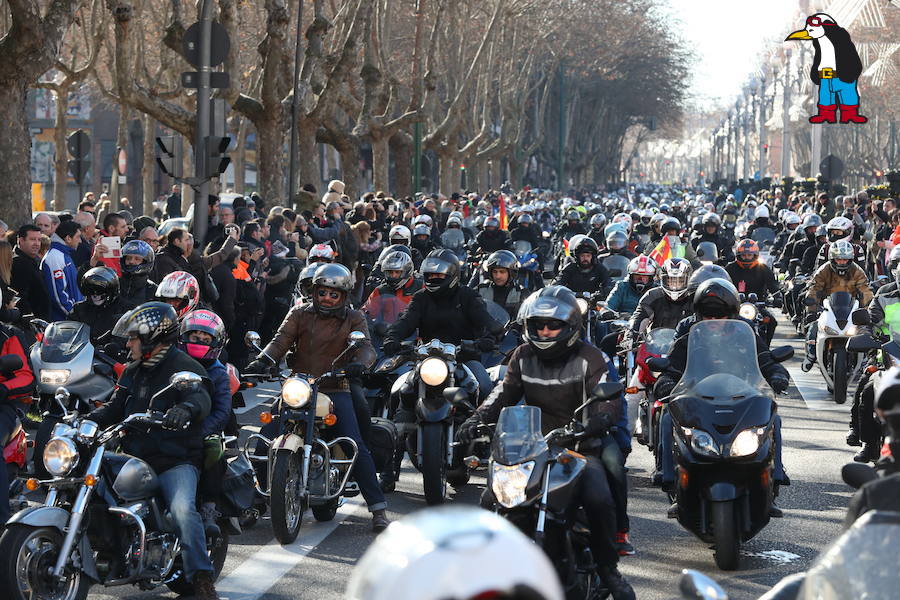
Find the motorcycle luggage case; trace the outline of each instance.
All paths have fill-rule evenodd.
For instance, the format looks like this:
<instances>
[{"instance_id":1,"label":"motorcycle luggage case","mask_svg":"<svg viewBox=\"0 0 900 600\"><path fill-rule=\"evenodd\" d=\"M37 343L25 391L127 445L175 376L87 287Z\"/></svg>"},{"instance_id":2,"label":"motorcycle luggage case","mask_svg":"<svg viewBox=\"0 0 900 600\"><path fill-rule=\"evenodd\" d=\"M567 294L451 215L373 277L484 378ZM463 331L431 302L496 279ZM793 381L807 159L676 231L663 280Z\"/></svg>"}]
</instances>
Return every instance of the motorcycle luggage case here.
<instances>
[{"instance_id":1,"label":"motorcycle luggage case","mask_svg":"<svg viewBox=\"0 0 900 600\"><path fill-rule=\"evenodd\" d=\"M381 472L386 470L391 467L398 438L398 432L395 424L391 420L380 417L371 417L371 423L369 441L369 450L372 456L377 471Z\"/></svg>"}]
</instances>

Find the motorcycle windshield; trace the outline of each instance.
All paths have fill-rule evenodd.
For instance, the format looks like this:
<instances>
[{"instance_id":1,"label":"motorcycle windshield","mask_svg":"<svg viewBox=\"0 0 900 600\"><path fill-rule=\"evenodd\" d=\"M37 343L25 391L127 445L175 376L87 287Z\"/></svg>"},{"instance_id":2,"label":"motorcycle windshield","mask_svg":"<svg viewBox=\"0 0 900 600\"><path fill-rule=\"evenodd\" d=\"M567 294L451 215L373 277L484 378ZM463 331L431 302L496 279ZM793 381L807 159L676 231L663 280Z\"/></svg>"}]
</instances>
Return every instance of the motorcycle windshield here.
<instances>
[{"instance_id":1,"label":"motorcycle windshield","mask_svg":"<svg viewBox=\"0 0 900 600\"><path fill-rule=\"evenodd\" d=\"M485 304L488 312L492 318L504 327L510 322L510 316L507 310L494 301L489 300L485 300Z\"/></svg>"},{"instance_id":2,"label":"motorcycle windshield","mask_svg":"<svg viewBox=\"0 0 900 600\"><path fill-rule=\"evenodd\" d=\"M691 396L720 402L737 401L751 396L766 395L765 382L758 365L754 332L746 322L734 320L709 320L696 323L690 330L688 342L687 365L684 373L672 394Z\"/></svg>"},{"instance_id":3,"label":"motorcycle windshield","mask_svg":"<svg viewBox=\"0 0 900 600\"><path fill-rule=\"evenodd\" d=\"M519 405L503 408L497 423L492 443L492 458L499 463L506 465L513 465L531 460L547 450L547 445L541 432L541 411L539 407Z\"/></svg>"},{"instance_id":4,"label":"motorcycle windshield","mask_svg":"<svg viewBox=\"0 0 900 600\"><path fill-rule=\"evenodd\" d=\"M884 511L870 511L858 519L852 527L831 544L817 559L807 573L797 599L810 600L822 598L840 598L846 600L861 600L867 598L886 598L895 597L897 585L897 570L895 562L886 557L894 556L900 540L900 513Z\"/></svg>"},{"instance_id":5,"label":"motorcycle windshield","mask_svg":"<svg viewBox=\"0 0 900 600\"><path fill-rule=\"evenodd\" d=\"M458 229L450 229L441 234L441 243L444 248L453 249L457 249L463 247L465 243L465 237L463 232Z\"/></svg>"},{"instance_id":6,"label":"motorcycle windshield","mask_svg":"<svg viewBox=\"0 0 900 600\"><path fill-rule=\"evenodd\" d=\"M835 292L829 296L829 307L840 327L844 327L849 319L853 306L853 296L848 292Z\"/></svg>"},{"instance_id":7,"label":"motorcycle windshield","mask_svg":"<svg viewBox=\"0 0 900 600\"><path fill-rule=\"evenodd\" d=\"M647 335L645 341L645 346L648 353L654 356L664 356L670 353L675 340L675 330L667 328L659 328L650 331Z\"/></svg>"},{"instance_id":8,"label":"motorcycle windshield","mask_svg":"<svg viewBox=\"0 0 900 600\"><path fill-rule=\"evenodd\" d=\"M776 236L774 229L766 227L755 228L751 237L762 248L763 244L768 246L775 242L774 241Z\"/></svg>"},{"instance_id":9,"label":"motorcycle windshield","mask_svg":"<svg viewBox=\"0 0 900 600\"><path fill-rule=\"evenodd\" d=\"M81 351L90 341L90 329L86 324L74 321L58 321L50 324L45 331L40 351L41 360L46 363L60 363L69 361Z\"/></svg>"},{"instance_id":10,"label":"motorcycle windshield","mask_svg":"<svg viewBox=\"0 0 900 600\"><path fill-rule=\"evenodd\" d=\"M513 243L513 248L514 252L518 258L522 258L526 255L530 253L532 249L530 242L526 240L518 240Z\"/></svg>"},{"instance_id":11,"label":"motorcycle windshield","mask_svg":"<svg viewBox=\"0 0 900 600\"><path fill-rule=\"evenodd\" d=\"M614 255L604 258L603 265L607 270L611 278L615 280L619 280L624 279L627 275L627 270L629 261L626 257L619 255Z\"/></svg>"},{"instance_id":12,"label":"motorcycle windshield","mask_svg":"<svg viewBox=\"0 0 900 600\"><path fill-rule=\"evenodd\" d=\"M390 325L396 322L404 311L408 308L408 304L393 294L389 296L380 294L377 296L370 296L363 308L364 311L374 327L379 323Z\"/></svg>"}]
</instances>

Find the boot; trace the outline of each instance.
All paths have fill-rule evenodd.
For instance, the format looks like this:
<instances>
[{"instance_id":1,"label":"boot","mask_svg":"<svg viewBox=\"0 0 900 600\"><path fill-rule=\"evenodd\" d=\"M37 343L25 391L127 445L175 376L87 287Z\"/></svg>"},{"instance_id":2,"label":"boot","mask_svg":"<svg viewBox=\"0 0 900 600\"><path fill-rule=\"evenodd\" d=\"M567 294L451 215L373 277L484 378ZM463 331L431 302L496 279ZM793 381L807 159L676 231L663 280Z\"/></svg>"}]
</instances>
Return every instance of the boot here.
<instances>
[{"instance_id":1,"label":"boot","mask_svg":"<svg viewBox=\"0 0 900 600\"><path fill-rule=\"evenodd\" d=\"M396 481L393 471L389 470L382 473L379 478L379 483L381 490L385 493L390 493L394 491L396 486Z\"/></svg>"},{"instance_id":2,"label":"boot","mask_svg":"<svg viewBox=\"0 0 900 600\"><path fill-rule=\"evenodd\" d=\"M815 363L815 356L808 351L801 366L801 370L805 373L810 371Z\"/></svg>"},{"instance_id":3,"label":"boot","mask_svg":"<svg viewBox=\"0 0 900 600\"><path fill-rule=\"evenodd\" d=\"M196 572L193 580L194 592L194 596L196 600L220 600L214 586L213 577L213 573L206 571Z\"/></svg>"},{"instance_id":4,"label":"boot","mask_svg":"<svg viewBox=\"0 0 900 600\"><path fill-rule=\"evenodd\" d=\"M631 544L628 532L623 530L624 531L617 532L615 538L615 545L619 556L630 556L636 553L634 546Z\"/></svg>"},{"instance_id":5,"label":"boot","mask_svg":"<svg viewBox=\"0 0 900 600\"><path fill-rule=\"evenodd\" d=\"M837 123L837 118L836 114L837 110L837 104L829 105L824 105L818 104L819 114L809 117L809 122L814 124L827 123Z\"/></svg>"},{"instance_id":6,"label":"boot","mask_svg":"<svg viewBox=\"0 0 900 600\"><path fill-rule=\"evenodd\" d=\"M218 537L221 533L220 529L216 522L219 515L214 503L208 502L204 502L201 506L200 512L204 525L205 533L207 537Z\"/></svg>"},{"instance_id":7,"label":"boot","mask_svg":"<svg viewBox=\"0 0 900 600\"><path fill-rule=\"evenodd\" d=\"M636 596L632 587L618 570L615 565L611 566L598 567L598 574L603 583L610 593L614 600L635 600Z\"/></svg>"},{"instance_id":8,"label":"boot","mask_svg":"<svg viewBox=\"0 0 900 600\"><path fill-rule=\"evenodd\" d=\"M868 121L867 117L858 114L859 105L840 105L841 116L840 121L842 123L855 123L862 124Z\"/></svg>"},{"instance_id":9,"label":"boot","mask_svg":"<svg viewBox=\"0 0 900 600\"><path fill-rule=\"evenodd\" d=\"M846 442L848 446L855 446L857 447L862 445L858 432L854 429L850 429L848 433L846 438Z\"/></svg>"},{"instance_id":10,"label":"boot","mask_svg":"<svg viewBox=\"0 0 900 600\"><path fill-rule=\"evenodd\" d=\"M854 461L864 463L872 462L878 460L880 454L878 448L875 444L865 443L862 448L854 457Z\"/></svg>"},{"instance_id":11,"label":"boot","mask_svg":"<svg viewBox=\"0 0 900 600\"><path fill-rule=\"evenodd\" d=\"M386 529L390 523L390 522L386 516L386 511L383 509L372 511L372 528L375 533L380 533Z\"/></svg>"}]
</instances>

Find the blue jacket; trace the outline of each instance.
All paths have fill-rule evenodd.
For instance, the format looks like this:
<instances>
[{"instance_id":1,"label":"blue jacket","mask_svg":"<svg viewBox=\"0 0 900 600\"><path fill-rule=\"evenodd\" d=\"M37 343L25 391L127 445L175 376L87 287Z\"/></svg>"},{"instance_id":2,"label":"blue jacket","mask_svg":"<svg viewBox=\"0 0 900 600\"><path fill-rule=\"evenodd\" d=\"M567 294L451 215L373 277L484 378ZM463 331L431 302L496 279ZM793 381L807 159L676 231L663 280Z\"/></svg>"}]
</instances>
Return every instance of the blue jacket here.
<instances>
[{"instance_id":1,"label":"blue jacket","mask_svg":"<svg viewBox=\"0 0 900 600\"><path fill-rule=\"evenodd\" d=\"M50 295L50 321L65 320L76 303L84 299L77 284L78 278L77 269L71 257L72 249L63 242L57 235L53 233L51 247L41 262L41 270L45 285Z\"/></svg>"},{"instance_id":2,"label":"blue jacket","mask_svg":"<svg viewBox=\"0 0 900 600\"><path fill-rule=\"evenodd\" d=\"M609 309L621 313L633 313L636 309L641 296L637 293L626 279L621 281L617 282L607 298L607 305Z\"/></svg>"},{"instance_id":3,"label":"blue jacket","mask_svg":"<svg viewBox=\"0 0 900 600\"><path fill-rule=\"evenodd\" d=\"M203 363L212 383L213 391L211 398L211 406L209 414L202 423L201 434L203 438L215 434L221 433L224 429L229 420L232 408L232 401L228 373L226 368L218 359L211 362L204 360Z\"/></svg>"}]
</instances>

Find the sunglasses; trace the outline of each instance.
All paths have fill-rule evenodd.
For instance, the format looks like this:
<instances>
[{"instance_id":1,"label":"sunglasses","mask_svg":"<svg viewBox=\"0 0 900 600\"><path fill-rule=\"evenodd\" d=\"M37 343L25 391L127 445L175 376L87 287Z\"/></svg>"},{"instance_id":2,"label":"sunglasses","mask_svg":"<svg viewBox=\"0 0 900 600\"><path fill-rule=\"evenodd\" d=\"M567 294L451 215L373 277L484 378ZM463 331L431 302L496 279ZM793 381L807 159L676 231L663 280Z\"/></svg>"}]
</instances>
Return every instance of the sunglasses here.
<instances>
[{"instance_id":1,"label":"sunglasses","mask_svg":"<svg viewBox=\"0 0 900 600\"><path fill-rule=\"evenodd\" d=\"M554 319L538 319L533 321L535 330L539 331L544 329L548 329L552 331L560 331L565 327L565 323L562 321Z\"/></svg>"},{"instance_id":2,"label":"sunglasses","mask_svg":"<svg viewBox=\"0 0 900 600\"><path fill-rule=\"evenodd\" d=\"M836 24L829 21L825 21L819 17L815 16L809 16L806 21L807 25L816 27L821 26L835 26Z\"/></svg>"},{"instance_id":3,"label":"sunglasses","mask_svg":"<svg viewBox=\"0 0 900 600\"><path fill-rule=\"evenodd\" d=\"M342 293L337 291L333 291L320 289L316 293L319 298L324 298L328 297L333 300L337 300L340 299Z\"/></svg>"}]
</instances>

